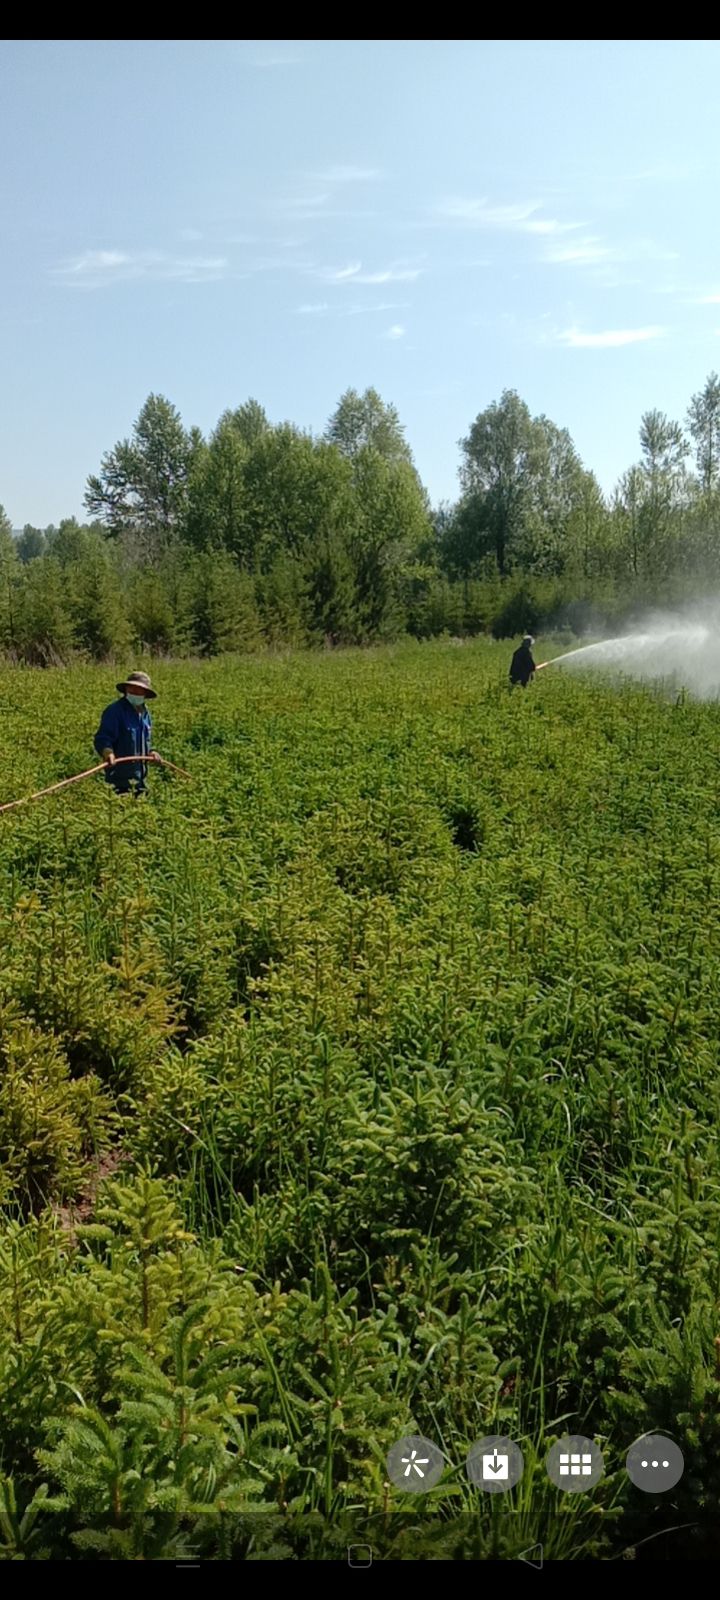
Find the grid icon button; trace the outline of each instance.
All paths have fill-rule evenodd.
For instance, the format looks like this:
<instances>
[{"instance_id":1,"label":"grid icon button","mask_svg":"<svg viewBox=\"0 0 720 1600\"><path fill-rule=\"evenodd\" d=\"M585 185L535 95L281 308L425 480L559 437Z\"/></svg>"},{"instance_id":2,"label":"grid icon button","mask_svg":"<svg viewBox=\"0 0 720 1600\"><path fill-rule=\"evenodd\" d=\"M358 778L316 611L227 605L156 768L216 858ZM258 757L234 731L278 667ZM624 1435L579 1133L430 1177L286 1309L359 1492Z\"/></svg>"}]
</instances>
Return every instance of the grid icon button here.
<instances>
[{"instance_id":1,"label":"grid icon button","mask_svg":"<svg viewBox=\"0 0 720 1600\"><path fill-rule=\"evenodd\" d=\"M555 1485L567 1491L587 1490L596 1486L602 1476L604 1468L602 1453L592 1440L578 1435L561 1439L549 1452L546 1464L548 1474Z\"/></svg>"}]
</instances>

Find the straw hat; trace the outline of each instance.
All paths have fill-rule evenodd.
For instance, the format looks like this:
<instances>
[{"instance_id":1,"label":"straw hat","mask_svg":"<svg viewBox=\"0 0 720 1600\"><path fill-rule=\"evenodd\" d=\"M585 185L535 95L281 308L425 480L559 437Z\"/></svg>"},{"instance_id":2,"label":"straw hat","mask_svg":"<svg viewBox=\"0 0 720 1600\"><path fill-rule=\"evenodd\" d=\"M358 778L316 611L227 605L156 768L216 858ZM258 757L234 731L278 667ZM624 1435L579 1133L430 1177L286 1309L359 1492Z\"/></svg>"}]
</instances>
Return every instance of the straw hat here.
<instances>
[{"instance_id":1,"label":"straw hat","mask_svg":"<svg viewBox=\"0 0 720 1600\"><path fill-rule=\"evenodd\" d=\"M116 685L117 689L120 693L133 692L140 692L148 699L158 698L152 687L150 677L142 671L135 671L130 674L127 680Z\"/></svg>"}]
</instances>

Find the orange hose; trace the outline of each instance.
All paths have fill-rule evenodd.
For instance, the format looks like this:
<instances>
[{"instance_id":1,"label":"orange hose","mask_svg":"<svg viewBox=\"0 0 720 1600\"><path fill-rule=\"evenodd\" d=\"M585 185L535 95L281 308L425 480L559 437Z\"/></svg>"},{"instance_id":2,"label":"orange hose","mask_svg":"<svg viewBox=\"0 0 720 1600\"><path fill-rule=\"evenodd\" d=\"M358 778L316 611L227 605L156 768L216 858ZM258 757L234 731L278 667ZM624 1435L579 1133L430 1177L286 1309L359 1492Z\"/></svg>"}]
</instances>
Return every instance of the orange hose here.
<instances>
[{"instance_id":1,"label":"orange hose","mask_svg":"<svg viewBox=\"0 0 720 1600\"><path fill-rule=\"evenodd\" d=\"M25 797L0 805L0 814L37 799L58 791L106 769L112 763L105 761L74 776L61 781ZM144 756L130 756L115 758L114 765L130 762L136 763L140 761L149 764L160 764L166 766L187 779L191 779L191 774L155 753Z\"/></svg>"}]
</instances>

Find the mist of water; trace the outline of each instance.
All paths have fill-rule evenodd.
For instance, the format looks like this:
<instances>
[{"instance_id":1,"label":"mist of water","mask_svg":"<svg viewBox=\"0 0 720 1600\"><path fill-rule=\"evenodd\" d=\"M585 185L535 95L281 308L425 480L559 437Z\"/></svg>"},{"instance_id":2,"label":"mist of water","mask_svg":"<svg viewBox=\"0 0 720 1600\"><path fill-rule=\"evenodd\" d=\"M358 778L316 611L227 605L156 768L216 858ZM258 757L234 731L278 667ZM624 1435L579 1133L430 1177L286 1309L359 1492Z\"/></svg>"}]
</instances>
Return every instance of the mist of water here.
<instances>
[{"instance_id":1,"label":"mist of water","mask_svg":"<svg viewBox=\"0 0 720 1600\"><path fill-rule=\"evenodd\" d=\"M664 681L701 699L720 698L720 602L675 614L654 614L646 619L640 630L573 650L547 664L564 671L588 669L644 681Z\"/></svg>"}]
</instances>

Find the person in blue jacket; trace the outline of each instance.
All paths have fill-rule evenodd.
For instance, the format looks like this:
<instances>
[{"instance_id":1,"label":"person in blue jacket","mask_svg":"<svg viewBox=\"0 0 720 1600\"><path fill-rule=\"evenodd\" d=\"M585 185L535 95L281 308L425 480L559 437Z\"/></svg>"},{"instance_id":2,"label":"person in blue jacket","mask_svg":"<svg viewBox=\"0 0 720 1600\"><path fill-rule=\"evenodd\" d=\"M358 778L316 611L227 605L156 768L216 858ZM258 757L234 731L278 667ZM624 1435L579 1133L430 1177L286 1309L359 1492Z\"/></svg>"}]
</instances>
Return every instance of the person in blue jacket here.
<instances>
[{"instance_id":1,"label":"person in blue jacket","mask_svg":"<svg viewBox=\"0 0 720 1600\"><path fill-rule=\"evenodd\" d=\"M106 769L106 780L121 794L128 794L133 784L137 795L144 794L146 789L147 761L155 759L151 749L152 721L146 703L157 698L148 675L136 670L123 682L116 684L121 698L110 704L103 712L94 745L101 758L109 763ZM141 759L116 765L117 758L135 756Z\"/></svg>"}]
</instances>

